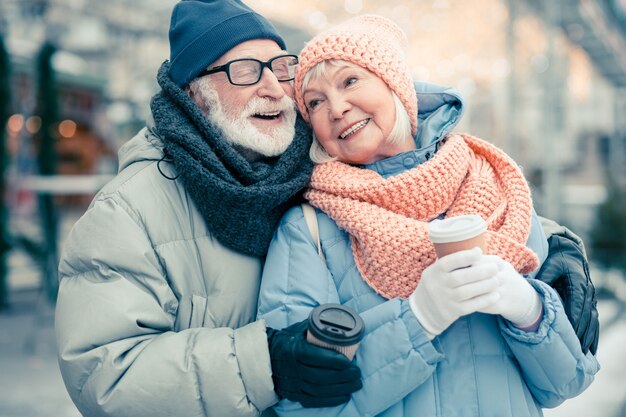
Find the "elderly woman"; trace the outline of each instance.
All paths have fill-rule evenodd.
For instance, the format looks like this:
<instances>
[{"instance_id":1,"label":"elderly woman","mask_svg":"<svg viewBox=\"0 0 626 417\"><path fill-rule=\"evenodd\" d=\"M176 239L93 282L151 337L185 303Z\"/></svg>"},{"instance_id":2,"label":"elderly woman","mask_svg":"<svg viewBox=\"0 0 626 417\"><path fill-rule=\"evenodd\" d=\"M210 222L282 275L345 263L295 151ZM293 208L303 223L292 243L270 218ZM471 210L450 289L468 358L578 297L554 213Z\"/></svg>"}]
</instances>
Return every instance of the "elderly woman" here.
<instances>
[{"instance_id":1,"label":"elderly woman","mask_svg":"<svg viewBox=\"0 0 626 417\"><path fill-rule=\"evenodd\" d=\"M452 92L412 83L404 52L407 38L397 25L382 16L359 16L315 37L302 51L295 81L296 98L300 112L313 128L314 140L310 154L316 165L306 197L316 209L323 260L319 254L299 206L286 213L276 232L267 257L259 300L259 314L271 327L283 328L306 318L313 307L326 303L341 303L361 313L366 333L354 358L363 375L363 388L342 406L313 410L283 399L274 409L280 416L516 416L541 416L541 407L553 407L585 390L600 367L591 353L584 354L554 289L532 277L547 254L546 242L532 206L531 192L518 166L498 148L470 135L448 134L460 115L459 104ZM429 220L478 213L487 223L485 255L478 247L438 258L426 232Z\"/></svg>"}]
</instances>

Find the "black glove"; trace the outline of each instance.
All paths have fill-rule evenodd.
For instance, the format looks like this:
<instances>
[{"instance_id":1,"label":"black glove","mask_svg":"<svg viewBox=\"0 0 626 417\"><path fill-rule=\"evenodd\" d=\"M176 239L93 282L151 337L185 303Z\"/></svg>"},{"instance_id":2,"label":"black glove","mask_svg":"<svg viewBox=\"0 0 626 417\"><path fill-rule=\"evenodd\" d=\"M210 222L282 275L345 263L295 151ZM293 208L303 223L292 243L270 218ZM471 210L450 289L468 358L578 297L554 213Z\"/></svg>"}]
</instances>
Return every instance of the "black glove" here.
<instances>
[{"instance_id":1,"label":"black glove","mask_svg":"<svg viewBox=\"0 0 626 417\"><path fill-rule=\"evenodd\" d=\"M311 344L306 341L307 319L281 330L267 328L268 344L271 362L275 392L282 398L301 403L305 407L328 407L335 406L348 402L352 393L362 388L361 375L360 369L341 353Z\"/></svg>"},{"instance_id":2,"label":"black glove","mask_svg":"<svg viewBox=\"0 0 626 417\"><path fill-rule=\"evenodd\" d=\"M536 278L552 286L561 297L566 314L581 344L582 352L590 351L595 355L597 348L599 336L599 323L595 288L591 280L587 260L583 251L576 242L562 235L555 234L548 239L549 247L549 253Z\"/></svg>"}]
</instances>

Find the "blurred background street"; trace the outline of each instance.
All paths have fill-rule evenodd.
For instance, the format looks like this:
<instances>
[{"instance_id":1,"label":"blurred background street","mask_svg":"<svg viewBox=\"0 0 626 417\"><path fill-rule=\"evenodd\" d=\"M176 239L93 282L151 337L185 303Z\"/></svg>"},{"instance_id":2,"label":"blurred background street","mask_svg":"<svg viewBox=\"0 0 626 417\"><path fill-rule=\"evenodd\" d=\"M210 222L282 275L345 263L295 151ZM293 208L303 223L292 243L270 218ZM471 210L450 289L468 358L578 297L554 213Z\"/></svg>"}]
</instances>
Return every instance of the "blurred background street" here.
<instances>
[{"instance_id":1,"label":"blurred background street","mask_svg":"<svg viewBox=\"0 0 626 417\"><path fill-rule=\"evenodd\" d=\"M409 36L409 61L415 79L457 88L466 100L466 113L457 129L490 140L511 155L522 167L531 184L536 211L569 227L584 239L600 301L601 334L598 355L602 368L595 381L585 393L544 414L549 417L626 417L626 259L626 0L295 0L289 1L247 0L252 7L269 17L285 37L290 52L297 53L310 36L355 14L377 13L395 20ZM88 205L94 194L117 171L117 150L146 123L151 95L157 92L156 70L169 54L167 35L173 0L0 0L0 417L79 417L66 393L56 363L53 328L57 284L56 269L65 236Z\"/></svg>"}]
</instances>

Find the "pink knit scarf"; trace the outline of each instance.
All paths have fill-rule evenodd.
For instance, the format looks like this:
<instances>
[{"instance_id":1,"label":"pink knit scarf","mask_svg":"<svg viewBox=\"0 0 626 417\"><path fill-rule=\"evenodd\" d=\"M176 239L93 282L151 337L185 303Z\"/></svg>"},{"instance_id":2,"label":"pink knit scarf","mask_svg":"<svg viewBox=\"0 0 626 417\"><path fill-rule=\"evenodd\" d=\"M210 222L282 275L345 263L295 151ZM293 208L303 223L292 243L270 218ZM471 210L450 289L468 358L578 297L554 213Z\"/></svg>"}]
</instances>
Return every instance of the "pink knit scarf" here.
<instances>
[{"instance_id":1,"label":"pink knit scarf","mask_svg":"<svg viewBox=\"0 0 626 417\"><path fill-rule=\"evenodd\" d=\"M467 135L450 135L432 159L399 175L385 179L375 172L334 161L317 165L313 172L310 188L306 195L310 202L333 218L339 226L350 234L356 265L368 285L386 298L407 297L414 291L424 269L436 260L434 248L428 237L427 222L445 212L446 218L465 214L479 214L487 221L488 229L486 234L487 252L498 255L507 260L521 273L528 273L538 267L538 257L524 245L530 233L532 206L530 190L520 169L513 160L498 148L480 139Z\"/></svg>"}]
</instances>

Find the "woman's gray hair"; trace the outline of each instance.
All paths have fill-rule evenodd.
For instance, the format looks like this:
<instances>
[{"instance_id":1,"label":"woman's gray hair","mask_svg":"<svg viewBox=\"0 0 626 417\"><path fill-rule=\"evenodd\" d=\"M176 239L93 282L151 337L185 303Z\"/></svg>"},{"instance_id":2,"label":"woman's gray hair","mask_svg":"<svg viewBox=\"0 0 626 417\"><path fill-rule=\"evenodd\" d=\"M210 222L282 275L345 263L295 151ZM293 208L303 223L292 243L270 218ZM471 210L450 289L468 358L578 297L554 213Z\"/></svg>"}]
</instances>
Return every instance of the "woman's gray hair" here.
<instances>
[{"instance_id":1,"label":"woman's gray hair","mask_svg":"<svg viewBox=\"0 0 626 417\"><path fill-rule=\"evenodd\" d=\"M391 91L392 96L395 107L396 120L392 129L387 139L390 144L399 144L413 139L411 133L410 118L403 104L395 93ZM327 75L326 64L341 67L358 67L357 65L347 61L341 60L327 60L321 62L312 68L303 78L302 91L304 91L311 79L315 79L321 76ZM338 158L330 156L319 142L313 132L313 139L309 154L311 160L317 164L335 160Z\"/></svg>"}]
</instances>

